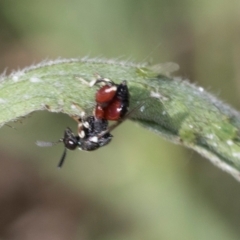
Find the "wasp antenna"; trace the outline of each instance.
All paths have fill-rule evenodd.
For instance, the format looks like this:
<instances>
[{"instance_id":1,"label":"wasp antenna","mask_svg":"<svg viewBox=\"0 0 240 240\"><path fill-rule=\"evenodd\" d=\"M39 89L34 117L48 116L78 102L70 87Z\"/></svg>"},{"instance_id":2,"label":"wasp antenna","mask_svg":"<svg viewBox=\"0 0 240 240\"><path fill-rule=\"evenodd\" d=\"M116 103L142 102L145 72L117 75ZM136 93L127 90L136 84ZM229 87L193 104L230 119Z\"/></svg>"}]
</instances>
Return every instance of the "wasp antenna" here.
<instances>
[{"instance_id":1,"label":"wasp antenna","mask_svg":"<svg viewBox=\"0 0 240 240\"><path fill-rule=\"evenodd\" d=\"M63 165L65 158L66 158L67 148L64 148L64 151L58 165L58 168L61 168Z\"/></svg>"},{"instance_id":2,"label":"wasp antenna","mask_svg":"<svg viewBox=\"0 0 240 240\"><path fill-rule=\"evenodd\" d=\"M61 138L60 140L56 142L52 142L40 141L36 141L35 144L40 147L51 147L63 141L62 140Z\"/></svg>"}]
</instances>

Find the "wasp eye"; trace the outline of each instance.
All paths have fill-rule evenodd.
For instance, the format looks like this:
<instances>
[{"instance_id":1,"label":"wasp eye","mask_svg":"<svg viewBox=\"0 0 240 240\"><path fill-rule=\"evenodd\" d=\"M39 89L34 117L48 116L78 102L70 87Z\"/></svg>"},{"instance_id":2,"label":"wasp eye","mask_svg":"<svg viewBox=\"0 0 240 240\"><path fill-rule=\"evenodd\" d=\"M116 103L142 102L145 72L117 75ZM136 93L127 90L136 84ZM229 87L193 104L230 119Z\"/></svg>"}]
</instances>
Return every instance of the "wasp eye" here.
<instances>
[{"instance_id":1,"label":"wasp eye","mask_svg":"<svg viewBox=\"0 0 240 240\"><path fill-rule=\"evenodd\" d=\"M76 148L78 145L78 140L75 136L75 138L69 138L64 140L64 144L67 149L72 150L76 149Z\"/></svg>"}]
</instances>

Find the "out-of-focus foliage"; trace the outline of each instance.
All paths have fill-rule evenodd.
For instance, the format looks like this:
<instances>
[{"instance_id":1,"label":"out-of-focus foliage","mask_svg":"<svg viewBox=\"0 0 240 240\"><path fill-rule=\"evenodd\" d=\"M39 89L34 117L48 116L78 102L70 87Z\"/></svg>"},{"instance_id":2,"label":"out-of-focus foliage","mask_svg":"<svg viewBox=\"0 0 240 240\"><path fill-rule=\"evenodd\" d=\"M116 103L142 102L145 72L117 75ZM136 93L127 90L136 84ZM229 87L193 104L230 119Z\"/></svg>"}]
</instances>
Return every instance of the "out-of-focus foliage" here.
<instances>
[{"instance_id":1,"label":"out-of-focus foliage","mask_svg":"<svg viewBox=\"0 0 240 240\"><path fill-rule=\"evenodd\" d=\"M36 139L58 140L66 126L76 128L75 123L66 116L47 113L37 113L13 125L16 129L6 127L1 129L1 151L23 161L28 155L28 164L36 167L42 179L52 178L88 196L91 202L101 206L121 218L121 224L116 224L111 229L103 227L102 220L109 226L114 216L108 214L104 217L91 220L103 230L85 228L79 223L79 236L83 236L83 231L88 239L182 239L186 240L197 239L201 240L216 239L239 239L240 231L238 225L240 218L240 184L196 154L161 140L158 136L145 131L131 123L124 123L114 133L114 139L110 145L90 154L78 151L68 153L68 160L61 171L56 170L56 166L62 152L62 146L48 149L41 149L33 146ZM101 56L136 60L137 62L148 61L155 63L173 61L178 63L181 68L178 74L188 78L217 94L239 109L239 98L238 93L240 85L239 76L240 49L239 16L240 2L231 0L209 1L166 1L162 0L136 1L85 1L47 0L39 1L22 0L20 1L6 0L0 2L0 66L2 73L7 67L7 72L47 58L54 59L58 57ZM0 167L4 169L4 163Z\"/></svg>"}]
</instances>

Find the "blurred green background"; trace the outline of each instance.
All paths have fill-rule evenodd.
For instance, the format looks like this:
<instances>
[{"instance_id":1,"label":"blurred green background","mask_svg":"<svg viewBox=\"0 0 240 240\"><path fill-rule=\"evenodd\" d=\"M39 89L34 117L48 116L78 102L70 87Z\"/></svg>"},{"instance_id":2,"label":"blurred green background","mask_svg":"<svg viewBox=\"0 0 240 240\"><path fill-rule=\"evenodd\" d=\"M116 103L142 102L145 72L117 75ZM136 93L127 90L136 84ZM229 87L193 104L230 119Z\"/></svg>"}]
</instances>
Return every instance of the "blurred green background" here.
<instances>
[{"instance_id":1,"label":"blurred green background","mask_svg":"<svg viewBox=\"0 0 240 240\"><path fill-rule=\"evenodd\" d=\"M103 213L101 217L90 220L95 222L95 228L86 227L82 220L77 219L73 233L73 239L145 239L184 240L240 239L240 184L194 152L172 144L128 121L114 132L114 139L110 145L95 152L88 153L79 151L69 152L64 167L59 171L56 167L63 150L63 145L44 149L34 146L35 140L56 140L60 138L66 126L76 129L75 122L66 115L38 112L11 125L16 129L7 126L1 129L0 138L1 153L28 164L45 183L47 188L49 179L76 193L84 195L93 206L100 206L110 214ZM40 1L20 0L1 0L0 5L0 68L1 72L25 67L45 59L68 58L84 56L129 59L138 62L146 61L155 64L161 62L177 62L181 68L176 74L202 86L239 110L240 72L240 1L228 0L199 1L133 0L112 1L102 0L97 1L89 0L44 0ZM121 218L120 222L113 223L115 218Z\"/></svg>"}]
</instances>

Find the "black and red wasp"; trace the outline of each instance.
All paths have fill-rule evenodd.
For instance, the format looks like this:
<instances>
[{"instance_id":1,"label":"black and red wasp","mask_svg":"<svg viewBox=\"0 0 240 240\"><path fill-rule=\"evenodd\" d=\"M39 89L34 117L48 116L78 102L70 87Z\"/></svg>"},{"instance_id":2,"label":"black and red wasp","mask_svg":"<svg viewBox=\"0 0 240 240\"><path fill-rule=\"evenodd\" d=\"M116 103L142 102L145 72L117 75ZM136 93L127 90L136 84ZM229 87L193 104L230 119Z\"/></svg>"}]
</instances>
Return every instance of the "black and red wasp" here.
<instances>
[{"instance_id":1,"label":"black and red wasp","mask_svg":"<svg viewBox=\"0 0 240 240\"><path fill-rule=\"evenodd\" d=\"M103 85L96 93L95 97L96 105L94 109L94 115L85 118L83 114L80 118L73 117L78 123L78 135L74 134L70 128L67 128L64 132L64 136L56 142L46 142L38 141L35 143L39 146L44 147L52 146L58 143L63 142L65 148L59 163L57 167L62 167L66 156L67 150L74 150L78 148L85 151L92 151L104 146L108 144L111 140L113 136L109 133L116 127L125 120L126 115L128 111L129 103L129 93L126 81L124 81L120 84L116 84L112 81L108 79L103 78L99 78L92 84L94 85L102 83ZM107 125L109 120L118 121L110 126Z\"/></svg>"},{"instance_id":2,"label":"black and red wasp","mask_svg":"<svg viewBox=\"0 0 240 240\"><path fill-rule=\"evenodd\" d=\"M129 102L130 96L126 80L119 84L117 84L110 80L105 78L98 78L94 83L94 85L97 84L103 83L104 85L96 92L95 96L96 106L94 112L95 117L99 119L104 119L112 121L117 121L123 118L128 111L129 106Z\"/></svg>"}]
</instances>

